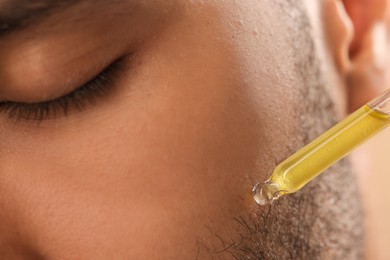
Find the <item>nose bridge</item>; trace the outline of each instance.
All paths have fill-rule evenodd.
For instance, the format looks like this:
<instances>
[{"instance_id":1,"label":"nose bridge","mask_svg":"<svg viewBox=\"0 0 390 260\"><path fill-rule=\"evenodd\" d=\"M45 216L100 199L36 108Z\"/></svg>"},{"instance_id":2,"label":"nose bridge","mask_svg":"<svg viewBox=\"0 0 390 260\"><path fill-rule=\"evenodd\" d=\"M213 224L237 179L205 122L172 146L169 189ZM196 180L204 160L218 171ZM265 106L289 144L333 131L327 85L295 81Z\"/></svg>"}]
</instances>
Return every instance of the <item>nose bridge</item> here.
<instances>
[{"instance_id":1,"label":"nose bridge","mask_svg":"<svg viewBox=\"0 0 390 260\"><path fill-rule=\"evenodd\" d=\"M11 239L2 233L0 236L0 259L4 259L29 260L42 260L46 258L42 255L32 247L28 246L30 245L25 244L19 240Z\"/></svg>"},{"instance_id":2,"label":"nose bridge","mask_svg":"<svg viewBox=\"0 0 390 260\"><path fill-rule=\"evenodd\" d=\"M3 189L4 183L0 181L1 192L0 201L0 259L45 259L37 251L34 247L31 242L32 239L28 231L29 227L28 220L25 219L21 213L23 209L20 204L16 202L13 195L7 192Z\"/></svg>"},{"instance_id":3,"label":"nose bridge","mask_svg":"<svg viewBox=\"0 0 390 260\"><path fill-rule=\"evenodd\" d=\"M18 175L13 171L13 167L9 167L2 157L0 160L2 167L0 167L0 259L44 259L37 251L34 247L32 242L34 239L31 232L32 228L31 223L28 218L33 216L33 213L29 207L27 202L28 190L25 190L24 185L19 185Z\"/></svg>"}]
</instances>

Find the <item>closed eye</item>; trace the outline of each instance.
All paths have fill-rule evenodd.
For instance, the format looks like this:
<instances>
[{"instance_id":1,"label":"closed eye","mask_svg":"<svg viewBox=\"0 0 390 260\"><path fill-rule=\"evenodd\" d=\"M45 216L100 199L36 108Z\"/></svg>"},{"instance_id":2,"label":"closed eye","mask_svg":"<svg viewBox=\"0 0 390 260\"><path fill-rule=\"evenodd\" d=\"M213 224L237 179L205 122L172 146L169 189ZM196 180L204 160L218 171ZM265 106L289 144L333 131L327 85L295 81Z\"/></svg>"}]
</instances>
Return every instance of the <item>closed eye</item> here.
<instances>
[{"instance_id":1,"label":"closed eye","mask_svg":"<svg viewBox=\"0 0 390 260\"><path fill-rule=\"evenodd\" d=\"M110 87L114 85L116 79L119 75L120 70L122 67L123 59L119 58L112 63L96 76L85 84L73 91L61 97L48 101L33 103L27 103L11 101L4 101L0 102L0 112L6 114L9 118L19 120L33 120L40 121L51 118L51 119L63 116L68 116L70 110L82 111L88 105L94 104L99 98L103 98L106 94Z\"/></svg>"}]
</instances>

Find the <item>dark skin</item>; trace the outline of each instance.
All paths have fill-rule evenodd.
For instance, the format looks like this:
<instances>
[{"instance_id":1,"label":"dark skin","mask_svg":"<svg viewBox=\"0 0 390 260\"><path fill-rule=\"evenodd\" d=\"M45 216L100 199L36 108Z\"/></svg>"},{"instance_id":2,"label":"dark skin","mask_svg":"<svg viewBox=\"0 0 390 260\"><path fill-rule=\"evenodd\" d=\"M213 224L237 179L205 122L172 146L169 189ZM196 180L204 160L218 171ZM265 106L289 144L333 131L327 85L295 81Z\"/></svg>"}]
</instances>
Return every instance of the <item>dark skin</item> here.
<instances>
[{"instance_id":1,"label":"dark skin","mask_svg":"<svg viewBox=\"0 0 390 260\"><path fill-rule=\"evenodd\" d=\"M258 207L252 198L251 189L256 182L265 180L277 164L333 124L346 113L344 100L345 90L335 62L323 59L326 48L318 45L309 32L322 27L315 26L307 3L279 1L115 1L80 1L70 6L60 5L49 11L41 0L36 6L16 5L24 12L17 13L11 2L0 0L0 15L3 26L0 44L0 134L0 259L315 259L355 259L362 256L362 221L358 190L346 160L342 162L298 193L282 199L269 207ZM29 17L19 20L23 13L40 13L40 18Z\"/></svg>"}]
</instances>

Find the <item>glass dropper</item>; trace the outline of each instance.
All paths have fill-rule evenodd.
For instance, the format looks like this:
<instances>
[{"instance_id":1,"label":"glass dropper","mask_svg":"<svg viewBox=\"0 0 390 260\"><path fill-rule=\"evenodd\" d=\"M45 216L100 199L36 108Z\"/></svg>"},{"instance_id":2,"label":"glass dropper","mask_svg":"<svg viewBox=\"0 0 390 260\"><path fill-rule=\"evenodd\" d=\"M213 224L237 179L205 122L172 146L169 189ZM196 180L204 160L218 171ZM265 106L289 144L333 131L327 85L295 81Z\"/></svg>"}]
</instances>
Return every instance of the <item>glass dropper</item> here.
<instances>
[{"instance_id":1,"label":"glass dropper","mask_svg":"<svg viewBox=\"0 0 390 260\"><path fill-rule=\"evenodd\" d=\"M276 166L270 178L263 183L257 183L253 189L255 201L260 205L265 205L270 204L282 196L288 194L296 192L332 165L347 155L355 148L375 135L387 127L390 123L390 89L389 89L359 109L299 150L280 164Z\"/></svg>"}]
</instances>

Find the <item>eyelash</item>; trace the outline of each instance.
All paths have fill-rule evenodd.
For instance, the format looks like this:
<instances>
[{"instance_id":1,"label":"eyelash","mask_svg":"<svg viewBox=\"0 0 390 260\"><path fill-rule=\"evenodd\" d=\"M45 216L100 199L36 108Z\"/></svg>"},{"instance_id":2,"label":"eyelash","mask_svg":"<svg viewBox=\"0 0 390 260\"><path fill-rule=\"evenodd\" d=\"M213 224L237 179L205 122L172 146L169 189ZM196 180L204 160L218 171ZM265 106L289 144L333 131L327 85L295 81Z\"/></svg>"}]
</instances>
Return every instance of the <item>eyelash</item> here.
<instances>
[{"instance_id":1,"label":"eyelash","mask_svg":"<svg viewBox=\"0 0 390 260\"><path fill-rule=\"evenodd\" d=\"M81 111L89 104L94 104L97 99L105 96L107 90L115 83L115 79L121 67L122 59L117 59L96 76L85 84L66 95L53 100L37 103L24 103L9 101L0 102L0 112L6 113L9 118L20 120L31 120L42 121L49 118L55 118L61 115L68 116L69 110L74 109Z\"/></svg>"}]
</instances>

